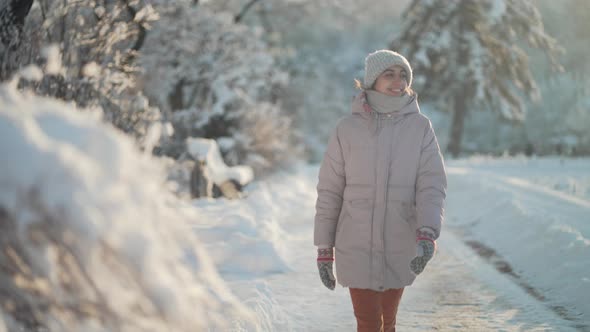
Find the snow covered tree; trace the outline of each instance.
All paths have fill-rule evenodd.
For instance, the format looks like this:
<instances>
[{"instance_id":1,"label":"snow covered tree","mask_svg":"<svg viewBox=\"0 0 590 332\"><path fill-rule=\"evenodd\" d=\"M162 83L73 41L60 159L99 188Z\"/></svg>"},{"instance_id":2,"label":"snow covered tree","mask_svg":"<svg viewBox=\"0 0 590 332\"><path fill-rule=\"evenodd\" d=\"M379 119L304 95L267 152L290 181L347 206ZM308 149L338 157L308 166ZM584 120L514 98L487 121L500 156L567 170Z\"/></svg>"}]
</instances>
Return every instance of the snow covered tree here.
<instances>
[{"instance_id":1,"label":"snow covered tree","mask_svg":"<svg viewBox=\"0 0 590 332\"><path fill-rule=\"evenodd\" d=\"M0 81L10 78L14 71L19 67L21 63L28 61L31 47L28 43L23 43L23 32L25 21L29 13L32 4L31 0L22 1L12 0L0 0Z\"/></svg>"},{"instance_id":2,"label":"snow covered tree","mask_svg":"<svg viewBox=\"0 0 590 332\"><path fill-rule=\"evenodd\" d=\"M560 58L564 68L564 73L556 75L546 63L545 57L539 52L531 57L531 67L538 84L543 99L542 103L528 106L528 108L534 107L534 112L527 113L527 120L524 126L528 138L537 145L540 153L588 154L590 150L590 132L586 129L590 127L590 63L587 55L590 51L590 31L587 26L590 19L590 2L582 0L566 0L558 2L546 0L541 0L536 3L543 16L545 29L557 38L566 51Z\"/></svg>"},{"instance_id":3,"label":"snow covered tree","mask_svg":"<svg viewBox=\"0 0 590 332\"><path fill-rule=\"evenodd\" d=\"M0 4L0 47L4 48L8 48L16 46L20 42L20 38L26 17L30 11L33 1L31 0L3 0Z\"/></svg>"},{"instance_id":4,"label":"snow covered tree","mask_svg":"<svg viewBox=\"0 0 590 332\"><path fill-rule=\"evenodd\" d=\"M262 30L234 22L234 14L226 12L214 12L205 6L195 4L189 1L179 1L172 3L163 1L155 6L161 18L148 33L141 57L141 61L144 72L143 83L147 95L160 106L166 119L174 125L174 136L172 141L161 147L163 153L177 158L185 152L187 137L224 138L233 138L232 151L223 151L238 157L233 160L227 160L229 164L244 163L254 167L257 172L272 168L292 158L297 150L294 130L290 125L290 119L281 108L282 90L288 80L288 74L278 67L270 49L261 37Z\"/></svg>"},{"instance_id":5,"label":"snow covered tree","mask_svg":"<svg viewBox=\"0 0 590 332\"><path fill-rule=\"evenodd\" d=\"M583 0L570 0L569 4L566 8L567 14L572 16L573 32L569 37L570 42L567 49L566 60L564 64L566 71L572 78L575 83L570 90L573 91L575 103L568 114L566 121L568 127L578 140L577 144L582 153L590 153L590 118L590 61L588 61L588 57L590 38L590 30L587 23L590 22L590 2Z\"/></svg>"},{"instance_id":6,"label":"snow covered tree","mask_svg":"<svg viewBox=\"0 0 590 332\"><path fill-rule=\"evenodd\" d=\"M36 82L21 82L21 87L28 87L38 94L74 102L79 106L89 108L101 108L104 112L106 120L137 139L141 143L147 134L149 127L160 118L158 109L150 106L137 83L136 79L138 68L135 63L135 59L145 37L146 29L157 17L151 6L145 2L136 0L96 1L84 1L68 0L60 1L40 0L32 8L23 26L22 20L17 22L19 43L10 48L0 48L0 57L4 59L0 73L0 79L9 79L17 70L30 64L36 64L44 67L43 78ZM23 9L8 6L19 10L11 10L22 14ZM14 0L5 0L13 4Z\"/></svg>"},{"instance_id":7,"label":"snow covered tree","mask_svg":"<svg viewBox=\"0 0 590 332\"><path fill-rule=\"evenodd\" d=\"M414 86L421 96L453 114L448 150L455 157L460 154L464 120L470 108L486 108L498 112L502 117L514 121L523 121L525 116L524 96L531 100L539 100L539 90L530 71L527 54L521 45L524 43L544 51L555 69L561 69L557 59L561 50L556 41L545 32L539 12L530 0L458 0L448 1L414 0L403 14L405 21L402 31L390 44L390 48L408 56L415 72Z\"/></svg>"},{"instance_id":8,"label":"snow covered tree","mask_svg":"<svg viewBox=\"0 0 590 332\"><path fill-rule=\"evenodd\" d=\"M384 40L389 40L391 32L396 30L398 21L394 18L398 17L403 7L392 6L390 0L372 0L370 7L364 1L339 0L313 1L309 0L278 0L274 1L256 1L241 17L241 22L253 27L261 27L264 31L262 36L272 48L278 65L289 73L290 79L284 92L282 107L295 116L294 123L304 134L306 157L316 162L321 158L330 133L337 119L350 111L350 103L352 96L356 93L353 79L362 76L364 56L369 52L383 47ZM206 2L207 6L215 11L223 11L231 13L233 17L243 13L246 6L254 1L236 0L218 0Z\"/></svg>"},{"instance_id":9,"label":"snow covered tree","mask_svg":"<svg viewBox=\"0 0 590 332\"><path fill-rule=\"evenodd\" d=\"M572 32L568 37L570 44L567 49L566 59L564 65L567 72L571 74L582 83L589 87L590 83L587 78L590 78L590 61L588 61L588 44L590 41L590 30L588 24L590 21L590 2L583 0L570 0L565 9L566 15L571 18Z\"/></svg>"}]
</instances>

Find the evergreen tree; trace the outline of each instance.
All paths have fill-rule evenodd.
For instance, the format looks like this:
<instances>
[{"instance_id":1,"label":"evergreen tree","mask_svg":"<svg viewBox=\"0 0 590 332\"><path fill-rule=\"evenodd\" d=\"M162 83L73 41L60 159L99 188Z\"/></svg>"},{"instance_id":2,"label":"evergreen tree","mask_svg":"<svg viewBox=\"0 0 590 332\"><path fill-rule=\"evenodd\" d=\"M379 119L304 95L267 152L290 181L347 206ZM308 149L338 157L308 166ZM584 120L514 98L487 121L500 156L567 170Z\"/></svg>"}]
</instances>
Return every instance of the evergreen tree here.
<instances>
[{"instance_id":1,"label":"evergreen tree","mask_svg":"<svg viewBox=\"0 0 590 332\"><path fill-rule=\"evenodd\" d=\"M545 32L540 13L530 0L458 0L448 1L414 0L404 13L405 21L400 35L391 43L390 48L407 56L412 64L415 72L415 87L426 100L435 103L439 108L453 112L451 130L447 150L456 158L460 153L464 121L469 109L482 107L499 112L502 117L515 121L523 121L525 113L523 95L532 100L538 100L540 96L534 79L529 69L528 56L521 45L526 42L529 47L542 49L551 61L553 68L561 70L557 58L561 50L556 41Z\"/></svg>"}]
</instances>

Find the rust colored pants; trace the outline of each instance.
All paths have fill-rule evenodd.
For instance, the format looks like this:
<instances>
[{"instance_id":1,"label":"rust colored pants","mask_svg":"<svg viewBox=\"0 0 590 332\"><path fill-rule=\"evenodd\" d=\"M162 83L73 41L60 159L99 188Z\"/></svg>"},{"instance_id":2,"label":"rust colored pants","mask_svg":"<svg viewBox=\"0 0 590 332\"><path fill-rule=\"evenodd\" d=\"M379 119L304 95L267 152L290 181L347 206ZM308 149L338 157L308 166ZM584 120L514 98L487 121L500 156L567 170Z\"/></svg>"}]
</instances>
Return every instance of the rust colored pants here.
<instances>
[{"instance_id":1,"label":"rust colored pants","mask_svg":"<svg viewBox=\"0 0 590 332\"><path fill-rule=\"evenodd\" d=\"M355 316L357 321L357 332L395 332L396 316L404 288L396 289L391 289L380 292L367 289L349 288L350 292Z\"/></svg>"}]
</instances>

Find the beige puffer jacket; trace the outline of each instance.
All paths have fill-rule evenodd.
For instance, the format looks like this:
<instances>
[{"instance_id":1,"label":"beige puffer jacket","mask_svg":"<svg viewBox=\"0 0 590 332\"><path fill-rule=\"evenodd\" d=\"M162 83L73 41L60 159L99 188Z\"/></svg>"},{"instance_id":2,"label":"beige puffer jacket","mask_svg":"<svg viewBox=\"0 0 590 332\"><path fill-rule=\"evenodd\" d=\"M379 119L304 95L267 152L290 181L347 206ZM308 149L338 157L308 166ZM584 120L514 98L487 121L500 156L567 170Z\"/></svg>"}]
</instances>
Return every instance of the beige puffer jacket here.
<instances>
[{"instance_id":1,"label":"beige puffer jacket","mask_svg":"<svg viewBox=\"0 0 590 332\"><path fill-rule=\"evenodd\" d=\"M383 290L411 285L415 278L408 265L416 253L416 229L426 226L435 230L438 238L444 216L444 203L447 185L443 159L437 140L429 119L420 112L416 98L398 112L383 114L372 111L366 102L365 94L361 93L353 100L352 113L339 121L329 141L319 173L314 234L314 245L334 245L337 281L344 287Z\"/></svg>"}]
</instances>

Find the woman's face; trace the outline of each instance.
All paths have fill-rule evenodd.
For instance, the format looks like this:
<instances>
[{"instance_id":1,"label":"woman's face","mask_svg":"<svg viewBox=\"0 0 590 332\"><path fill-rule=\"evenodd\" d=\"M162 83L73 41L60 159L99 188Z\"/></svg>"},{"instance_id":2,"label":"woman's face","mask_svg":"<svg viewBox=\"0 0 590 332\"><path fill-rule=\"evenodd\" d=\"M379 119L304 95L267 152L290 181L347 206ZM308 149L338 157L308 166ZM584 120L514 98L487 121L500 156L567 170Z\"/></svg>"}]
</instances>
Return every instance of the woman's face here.
<instances>
[{"instance_id":1,"label":"woman's face","mask_svg":"<svg viewBox=\"0 0 590 332\"><path fill-rule=\"evenodd\" d=\"M402 66L395 65L383 71L377 79L374 85L374 89L378 92L388 95L393 96L400 96L404 94L407 87L407 76L406 72Z\"/></svg>"}]
</instances>

